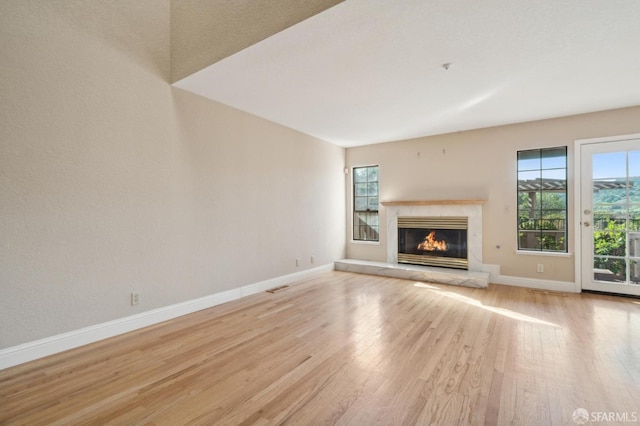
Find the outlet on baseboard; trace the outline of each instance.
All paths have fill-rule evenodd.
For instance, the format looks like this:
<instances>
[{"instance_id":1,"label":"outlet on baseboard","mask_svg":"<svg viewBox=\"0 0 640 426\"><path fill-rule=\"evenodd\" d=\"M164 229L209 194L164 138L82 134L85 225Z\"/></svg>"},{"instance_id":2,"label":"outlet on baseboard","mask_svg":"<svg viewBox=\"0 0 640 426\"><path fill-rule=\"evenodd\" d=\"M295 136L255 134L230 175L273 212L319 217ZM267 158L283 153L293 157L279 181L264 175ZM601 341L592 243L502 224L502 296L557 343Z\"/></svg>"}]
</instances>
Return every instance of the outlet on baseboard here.
<instances>
[{"instance_id":1,"label":"outlet on baseboard","mask_svg":"<svg viewBox=\"0 0 640 426\"><path fill-rule=\"evenodd\" d=\"M542 264L537 264L537 272L539 273L543 273L544 271L544 265Z\"/></svg>"},{"instance_id":2,"label":"outlet on baseboard","mask_svg":"<svg viewBox=\"0 0 640 426\"><path fill-rule=\"evenodd\" d=\"M132 292L131 295L131 305L138 305L140 302L140 293L138 292Z\"/></svg>"}]
</instances>

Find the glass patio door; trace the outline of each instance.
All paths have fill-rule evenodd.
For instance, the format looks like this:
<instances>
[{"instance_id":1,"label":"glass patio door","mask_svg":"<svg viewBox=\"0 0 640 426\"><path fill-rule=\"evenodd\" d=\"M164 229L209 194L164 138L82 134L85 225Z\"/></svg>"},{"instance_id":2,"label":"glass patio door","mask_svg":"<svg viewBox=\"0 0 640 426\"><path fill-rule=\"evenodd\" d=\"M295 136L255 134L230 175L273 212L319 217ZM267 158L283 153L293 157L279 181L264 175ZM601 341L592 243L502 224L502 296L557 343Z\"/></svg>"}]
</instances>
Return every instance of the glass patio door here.
<instances>
[{"instance_id":1,"label":"glass patio door","mask_svg":"<svg viewBox=\"0 0 640 426\"><path fill-rule=\"evenodd\" d=\"M582 284L582 289L621 294L640 295L640 139L588 144L581 146L581 211L580 216Z\"/></svg>"}]
</instances>

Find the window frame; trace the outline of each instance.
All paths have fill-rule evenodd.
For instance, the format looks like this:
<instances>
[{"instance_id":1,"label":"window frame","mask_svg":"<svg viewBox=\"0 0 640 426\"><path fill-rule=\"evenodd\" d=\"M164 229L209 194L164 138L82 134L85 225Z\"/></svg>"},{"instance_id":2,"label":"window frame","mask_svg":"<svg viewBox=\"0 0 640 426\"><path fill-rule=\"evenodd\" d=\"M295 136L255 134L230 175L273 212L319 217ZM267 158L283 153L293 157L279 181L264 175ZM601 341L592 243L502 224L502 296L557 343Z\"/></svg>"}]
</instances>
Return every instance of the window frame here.
<instances>
[{"instance_id":1,"label":"window frame","mask_svg":"<svg viewBox=\"0 0 640 426\"><path fill-rule=\"evenodd\" d=\"M379 244L380 240L380 225L379 220L380 216L379 211L379 195L380 191L379 187L380 179L380 168L378 164L370 164L372 165L354 166L351 169L352 174L351 185L351 204L351 218L352 222L351 231L351 241L358 243L370 243ZM375 238L357 238L361 232L356 230L356 217L357 213L375 215L377 218L377 229ZM369 172L367 172L367 182L356 182L356 169L369 169L371 168L377 168L377 181L369 181ZM372 183L377 183L377 190L375 196L369 195L367 190L367 195L363 196L357 196L356 184L362 184L363 183L369 184ZM367 200L367 209L356 209L356 197L365 197ZM369 208L370 207L369 201L374 198L378 200L375 205L375 210Z\"/></svg>"},{"instance_id":2,"label":"window frame","mask_svg":"<svg viewBox=\"0 0 640 426\"><path fill-rule=\"evenodd\" d=\"M550 147L520 150L516 151L516 213L517 253L525 254L554 255L565 256L569 254L569 185L568 181L569 175L568 146L555 146ZM564 204L563 208L544 208L544 194L560 194ZM551 156L544 157L545 152L561 150L564 152L564 160L561 167L551 164L544 165L546 159L550 163L554 163ZM553 178L548 178L548 187L545 188L544 175L562 174L563 176L554 180L564 181L563 188L554 188ZM534 175L537 174L538 183L531 182L532 187L528 189L522 189L521 185L526 181L522 179L522 175ZM531 159L526 158L527 153L537 158L532 159L539 162L536 167L522 167L521 162L529 161L532 165ZM528 211L522 209L522 194L527 194L528 204L531 206ZM524 240L529 241L535 237L538 241L538 247L527 246ZM533 205L532 198L535 202L539 194L538 205ZM553 240L544 240L545 237L550 237L554 235ZM563 245L560 249L551 248L556 245ZM564 218L552 217L558 214ZM529 217L522 216L526 211ZM528 225L523 226L525 219ZM545 198L552 198L549 195Z\"/></svg>"}]
</instances>

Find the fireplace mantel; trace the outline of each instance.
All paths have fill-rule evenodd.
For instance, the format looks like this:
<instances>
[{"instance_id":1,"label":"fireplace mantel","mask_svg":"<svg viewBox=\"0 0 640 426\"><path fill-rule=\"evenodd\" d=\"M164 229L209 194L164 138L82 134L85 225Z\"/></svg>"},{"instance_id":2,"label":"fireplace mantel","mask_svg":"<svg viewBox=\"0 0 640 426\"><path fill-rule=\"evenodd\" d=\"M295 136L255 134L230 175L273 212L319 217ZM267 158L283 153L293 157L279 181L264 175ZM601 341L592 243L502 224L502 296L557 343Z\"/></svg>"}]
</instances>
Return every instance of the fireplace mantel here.
<instances>
[{"instance_id":1,"label":"fireplace mantel","mask_svg":"<svg viewBox=\"0 0 640 426\"><path fill-rule=\"evenodd\" d=\"M483 205L487 200L475 199L459 199L455 200L390 201L380 202L385 207L387 231L386 235L387 245L387 263L358 260L344 260L335 263L336 270L363 273L401 278L419 281L457 285L480 288L487 288L489 281L489 273L484 271L482 251L482 215ZM445 216L466 217L468 221L467 234L467 248L468 270L455 269L398 263L398 217L429 217L431 216Z\"/></svg>"},{"instance_id":2,"label":"fireplace mantel","mask_svg":"<svg viewBox=\"0 0 640 426\"><path fill-rule=\"evenodd\" d=\"M384 206L415 206L438 205L463 205L484 204L487 200L479 199L460 199L456 200L427 200L395 201L384 201L380 203Z\"/></svg>"}]
</instances>

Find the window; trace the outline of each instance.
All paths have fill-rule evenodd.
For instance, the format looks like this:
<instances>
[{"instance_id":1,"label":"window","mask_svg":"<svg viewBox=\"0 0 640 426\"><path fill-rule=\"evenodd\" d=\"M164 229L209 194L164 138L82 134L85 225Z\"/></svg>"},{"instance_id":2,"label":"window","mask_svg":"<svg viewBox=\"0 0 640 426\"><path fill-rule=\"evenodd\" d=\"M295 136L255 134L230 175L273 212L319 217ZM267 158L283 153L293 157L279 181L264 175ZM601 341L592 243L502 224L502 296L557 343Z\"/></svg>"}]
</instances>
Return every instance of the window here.
<instances>
[{"instance_id":1,"label":"window","mask_svg":"<svg viewBox=\"0 0 640 426\"><path fill-rule=\"evenodd\" d=\"M518 221L518 249L532 251L567 252L567 147L562 147L517 151L517 163L518 179L517 183Z\"/></svg>"},{"instance_id":2,"label":"window","mask_svg":"<svg viewBox=\"0 0 640 426\"><path fill-rule=\"evenodd\" d=\"M358 167L354 167L353 172L353 239L363 241L379 241L379 235L378 196L379 185L378 172L378 166Z\"/></svg>"}]
</instances>

